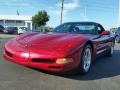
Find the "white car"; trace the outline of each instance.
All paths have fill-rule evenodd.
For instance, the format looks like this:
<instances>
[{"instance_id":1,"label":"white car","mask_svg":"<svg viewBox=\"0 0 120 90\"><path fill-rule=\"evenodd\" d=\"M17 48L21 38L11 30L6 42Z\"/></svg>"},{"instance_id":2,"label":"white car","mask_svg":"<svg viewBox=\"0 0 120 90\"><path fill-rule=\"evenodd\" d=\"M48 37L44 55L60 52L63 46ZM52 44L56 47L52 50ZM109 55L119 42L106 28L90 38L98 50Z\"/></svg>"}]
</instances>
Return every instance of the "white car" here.
<instances>
[{"instance_id":1,"label":"white car","mask_svg":"<svg viewBox=\"0 0 120 90\"><path fill-rule=\"evenodd\" d=\"M29 30L25 27L18 27L18 34L22 34L27 32Z\"/></svg>"}]
</instances>

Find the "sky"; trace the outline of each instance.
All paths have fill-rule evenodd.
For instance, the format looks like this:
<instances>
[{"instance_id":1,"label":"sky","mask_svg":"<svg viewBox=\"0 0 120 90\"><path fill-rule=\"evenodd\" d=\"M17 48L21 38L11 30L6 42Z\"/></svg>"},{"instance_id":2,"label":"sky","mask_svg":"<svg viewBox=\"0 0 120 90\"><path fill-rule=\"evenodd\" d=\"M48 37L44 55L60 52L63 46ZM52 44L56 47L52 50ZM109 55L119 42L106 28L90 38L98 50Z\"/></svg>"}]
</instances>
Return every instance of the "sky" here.
<instances>
[{"instance_id":1,"label":"sky","mask_svg":"<svg viewBox=\"0 0 120 90\"><path fill-rule=\"evenodd\" d=\"M119 0L64 0L64 9L63 18L63 22L83 21L90 21L97 22L101 24L106 28L104 29L108 29L112 28L117 27L118 23L118 12ZM18 10L20 15L28 15L32 16L36 14L37 12L41 10L45 10L47 11L50 18L49 22L46 24L52 27L55 27L59 25L60 24L60 20L61 4L61 0L0 0L0 15L16 15Z\"/></svg>"}]
</instances>

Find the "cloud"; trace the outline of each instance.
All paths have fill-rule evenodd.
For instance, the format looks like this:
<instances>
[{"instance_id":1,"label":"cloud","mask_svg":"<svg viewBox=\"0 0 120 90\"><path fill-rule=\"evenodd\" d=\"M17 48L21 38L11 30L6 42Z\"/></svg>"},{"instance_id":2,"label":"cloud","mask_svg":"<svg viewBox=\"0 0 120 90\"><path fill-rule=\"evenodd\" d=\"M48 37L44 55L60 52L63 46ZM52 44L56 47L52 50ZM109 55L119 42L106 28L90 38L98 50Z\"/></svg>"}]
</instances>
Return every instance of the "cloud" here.
<instances>
[{"instance_id":1,"label":"cloud","mask_svg":"<svg viewBox=\"0 0 120 90\"><path fill-rule=\"evenodd\" d=\"M79 2L78 0L72 0L72 2L64 3L64 9L68 11L73 10L79 7L80 7ZM61 7L61 3L60 2L57 6Z\"/></svg>"},{"instance_id":2,"label":"cloud","mask_svg":"<svg viewBox=\"0 0 120 90\"><path fill-rule=\"evenodd\" d=\"M64 8L63 13L64 17L66 15L71 11L76 9L80 7L79 2L79 0L73 0L70 2L64 3ZM49 7L51 13L56 15L60 15L61 11L61 2L58 3L54 6L53 7Z\"/></svg>"},{"instance_id":3,"label":"cloud","mask_svg":"<svg viewBox=\"0 0 120 90\"><path fill-rule=\"evenodd\" d=\"M63 14L67 14L69 11L77 9L79 6L80 8L79 1L77 0L72 0L71 2L65 3L64 2L64 7ZM61 3L58 3L57 6L60 7L61 7Z\"/></svg>"}]
</instances>

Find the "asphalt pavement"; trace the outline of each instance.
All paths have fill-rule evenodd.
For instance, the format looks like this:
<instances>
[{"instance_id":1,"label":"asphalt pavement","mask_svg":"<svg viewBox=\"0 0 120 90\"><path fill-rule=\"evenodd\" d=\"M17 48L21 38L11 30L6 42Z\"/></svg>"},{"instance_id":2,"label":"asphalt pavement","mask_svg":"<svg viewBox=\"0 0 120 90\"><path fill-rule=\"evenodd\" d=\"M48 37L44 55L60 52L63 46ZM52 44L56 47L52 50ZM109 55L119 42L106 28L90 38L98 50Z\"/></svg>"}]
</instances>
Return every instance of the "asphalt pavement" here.
<instances>
[{"instance_id":1,"label":"asphalt pavement","mask_svg":"<svg viewBox=\"0 0 120 90\"><path fill-rule=\"evenodd\" d=\"M1 43L0 44L0 90L119 90L120 88L120 44L116 44L114 53L113 57L103 57L99 59L94 62L91 69L89 73L85 75L63 76L60 75L56 75L49 73L44 72L26 67L15 64L7 61L2 58L2 51L4 43L9 39L4 38L0 38Z\"/></svg>"}]
</instances>

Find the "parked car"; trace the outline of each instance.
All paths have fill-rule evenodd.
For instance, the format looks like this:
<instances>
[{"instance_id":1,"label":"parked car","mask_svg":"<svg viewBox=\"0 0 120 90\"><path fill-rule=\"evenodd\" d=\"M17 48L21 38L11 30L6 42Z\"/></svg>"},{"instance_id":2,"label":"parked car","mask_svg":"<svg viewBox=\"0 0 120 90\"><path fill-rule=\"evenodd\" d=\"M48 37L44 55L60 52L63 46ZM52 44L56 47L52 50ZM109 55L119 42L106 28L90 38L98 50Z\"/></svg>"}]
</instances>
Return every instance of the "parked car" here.
<instances>
[{"instance_id":1,"label":"parked car","mask_svg":"<svg viewBox=\"0 0 120 90\"><path fill-rule=\"evenodd\" d=\"M110 31L114 34L115 34L118 28L111 28Z\"/></svg>"},{"instance_id":2,"label":"parked car","mask_svg":"<svg viewBox=\"0 0 120 90\"><path fill-rule=\"evenodd\" d=\"M4 29L4 33L13 34L17 34L18 28L16 27L8 27Z\"/></svg>"},{"instance_id":3,"label":"parked car","mask_svg":"<svg viewBox=\"0 0 120 90\"><path fill-rule=\"evenodd\" d=\"M18 27L18 34L22 34L28 32L28 28L26 27Z\"/></svg>"},{"instance_id":4,"label":"parked car","mask_svg":"<svg viewBox=\"0 0 120 90\"><path fill-rule=\"evenodd\" d=\"M3 32L4 28L1 24L0 27L0 32Z\"/></svg>"},{"instance_id":5,"label":"parked car","mask_svg":"<svg viewBox=\"0 0 120 90\"><path fill-rule=\"evenodd\" d=\"M119 27L116 32L115 34L116 38L115 39L117 43L120 43L120 27Z\"/></svg>"},{"instance_id":6,"label":"parked car","mask_svg":"<svg viewBox=\"0 0 120 90\"><path fill-rule=\"evenodd\" d=\"M69 23L65 23L55 28L52 32L44 33L27 33L20 35L17 37L7 42L4 47L4 51L3 55L6 60L17 63L18 64L30 67L39 69L53 72L58 73L67 73L71 71L75 71L80 72L84 74L88 72L89 71L92 64L91 64L95 59L95 58L104 54L108 56L112 56L114 51L114 46L115 38L111 36L109 31L105 31L105 29L100 24L93 22L67 22Z\"/></svg>"}]
</instances>

